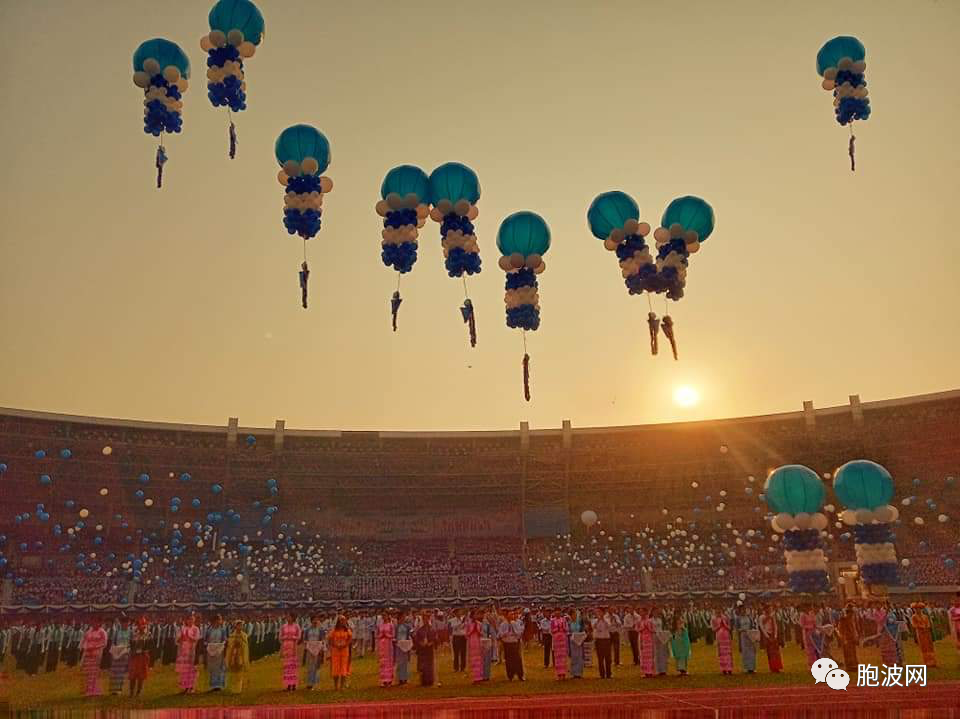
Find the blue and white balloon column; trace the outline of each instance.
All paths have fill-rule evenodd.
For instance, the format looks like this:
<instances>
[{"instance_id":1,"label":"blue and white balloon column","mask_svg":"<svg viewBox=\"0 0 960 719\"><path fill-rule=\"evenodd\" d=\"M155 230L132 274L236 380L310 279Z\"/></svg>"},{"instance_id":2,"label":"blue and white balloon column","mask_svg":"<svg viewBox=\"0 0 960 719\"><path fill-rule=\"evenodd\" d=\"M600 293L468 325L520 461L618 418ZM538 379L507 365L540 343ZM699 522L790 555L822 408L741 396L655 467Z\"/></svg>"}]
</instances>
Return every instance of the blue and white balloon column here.
<instances>
[{"instance_id":1,"label":"blue and white balloon column","mask_svg":"<svg viewBox=\"0 0 960 719\"><path fill-rule=\"evenodd\" d=\"M890 473L883 466L868 460L853 460L840 467L834 474L834 490L839 500L847 509L841 513L841 521L853 529L857 562L863 579L868 585L881 586L895 585L899 582L897 556L890 524L899 518L898 509L890 503L893 498L894 486Z\"/></svg>"},{"instance_id":2,"label":"blue and white balloon column","mask_svg":"<svg viewBox=\"0 0 960 719\"><path fill-rule=\"evenodd\" d=\"M450 162L435 169L430 176L430 195L434 206L430 213L431 219L441 224L441 238L446 270L449 276L463 279L465 298L464 304L460 309L464 322L468 325L471 348L476 346L476 327L474 307L468 293L466 277L481 272L481 261L473 223L478 215L477 203L481 193L477 175L468 167L460 163Z\"/></svg>"},{"instance_id":3,"label":"blue and white balloon column","mask_svg":"<svg viewBox=\"0 0 960 719\"><path fill-rule=\"evenodd\" d=\"M156 38L142 43L133 54L133 83L144 90L144 132L159 138L155 161L158 188L162 187L163 167L168 158L163 143L163 133L181 133L182 126L183 93L187 90L190 73L190 63L188 57L176 43L160 38Z\"/></svg>"},{"instance_id":4,"label":"blue and white balloon column","mask_svg":"<svg viewBox=\"0 0 960 719\"><path fill-rule=\"evenodd\" d=\"M321 228L323 197L333 189L332 179L320 174L328 168L331 160L330 143L323 134L309 125L299 124L290 127L283 131L276 141L275 156L281 168L277 180L286 188L283 223L289 234L301 237L304 243L303 256L299 277L303 309L307 309L307 289L309 270L307 262L306 241L313 238Z\"/></svg>"},{"instance_id":5,"label":"blue and white balloon column","mask_svg":"<svg viewBox=\"0 0 960 719\"><path fill-rule=\"evenodd\" d=\"M827 517L821 512L825 493L823 484L816 472L802 465L784 465L771 473L766 482L764 492L766 502L776 514L771 523L773 530L783 535L784 553L791 590L798 593L815 593L829 591L829 585L826 560L821 544L820 534L828 525Z\"/></svg>"},{"instance_id":6,"label":"blue and white balloon column","mask_svg":"<svg viewBox=\"0 0 960 719\"><path fill-rule=\"evenodd\" d=\"M525 211L512 214L501 223L497 238L497 246L501 253L499 265L507 274L505 287L506 323L509 328L520 328L523 332L524 355L522 360L524 396L526 401L530 401L529 378L529 356L526 345L526 331L537 331L540 325L540 311L537 276L546 270L543 256L550 247L551 239L550 231L545 221L535 213Z\"/></svg>"},{"instance_id":7,"label":"blue and white balloon column","mask_svg":"<svg viewBox=\"0 0 960 719\"><path fill-rule=\"evenodd\" d=\"M227 107L229 123L229 156L232 160L236 156L237 139L235 126L232 119L232 113L246 110L246 86L243 60L253 57L264 36L264 19L256 5L249 0L219 0L210 11L208 18L210 32L200 39L201 49L208 53L207 65L208 97L214 107Z\"/></svg>"},{"instance_id":8,"label":"blue and white balloon column","mask_svg":"<svg viewBox=\"0 0 960 719\"><path fill-rule=\"evenodd\" d=\"M822 88L833 92L836 121L841 125L850 125L850 137L848 150L851 166L851 171L855 171L855 139L852 123L856 120L868 120L871 110L865 78L865 47L857 38L849 36L838 36L827 42L818 53L816 59L817 72L822 78Z\"/></svg>"},{"instance_id":9,"label":"blue and white balloon column","mask_svg":"<svg viewBox=\"0 0 960 719\"><path fill-rule=\"evenodd\" d=\"M640 210L633 198L621 191L616 190L603 193L595 198L588 209L587 216L588 225L593 235L604 243L606 250L616 253L626 286L630 295L639 295L648 289L647 283L656 276L656 267L645 238L652 231L648 223L639 221ZM658 337L660 322L653 310L648 294L648 322L652 355L658 354Z\"/></svg>"},{"instance_id":10,"label":"blue and white balloon column","mask_svg":"<svg viewBox=\"0 0 960 719\"><path fill-rule=\"evenodd\" d=\"M418 231L424 225L430 210L430 185L428 176L420 168L410 165L401 165L390 170L384 178L381 188L381 199L376 206L376 211L383 219L384 228L382 232L381 257L383 264L397 271L397 288L390 300L393 332L397 331L397 315L402 299L400 295L400 279L402 275L411 271L417 259Z\"/></svg>"},{"instance_id":11,"label":"blue and white balloon column","mask_svg":"<svg viewBox=\"0 0 960 719\"><path fill-rule=\"evenodd\" d=\"M656 275L646 281L645 288L652 292L665 295L667 299L678 301L683 297L686 284L686 278L690 255L696 253L713 232L715 224L715 215L712 207L700 197L684 196L673 200L666 209L661 221L661 226L653 232L657 246ZM678 358L673 318L665 313L662 322L664 333L670 342L674 359Z\"/></svg>"}]
</instances>

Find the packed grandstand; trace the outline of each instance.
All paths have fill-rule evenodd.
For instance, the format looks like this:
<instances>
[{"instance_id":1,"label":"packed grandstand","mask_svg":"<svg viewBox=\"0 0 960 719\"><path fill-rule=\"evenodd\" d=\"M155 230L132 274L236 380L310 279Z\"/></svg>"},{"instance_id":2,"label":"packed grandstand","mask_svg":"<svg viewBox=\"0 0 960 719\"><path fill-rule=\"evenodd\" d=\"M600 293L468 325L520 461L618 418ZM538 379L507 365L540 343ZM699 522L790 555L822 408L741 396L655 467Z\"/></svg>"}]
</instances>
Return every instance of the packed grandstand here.
<instances>
[{"instance_id":1,"label":"packed grandstand","mask_svg":"<svg viewBox=\"0 0 960 719\"><path fill-rule=\"evenodd\" d=\"M492 597L646 596L677 592L778 594L786 591L783 556L762 491L770 469L791 462L813 467L829 485L832 470L850 459L869 458L887 467L895 479L900 518L895 531L903 591L914 593L957 591L960 550L960 391L906 398L817 409L807 402L799 412L725 420L627 427L573 428L568 420L559 429L428 433L289 430L281 420L271 429L241 427L235 418L219 427L102 419L0 409L0 599L5 607L233 602L376 604L404 602L441 604ZM831 521L824 538L835 587L843 591L844 568L855 564L853 541L830 503ZM600 521L588 528L579 519L585 509L595 512Z\"/></svg>"}]
</instances>

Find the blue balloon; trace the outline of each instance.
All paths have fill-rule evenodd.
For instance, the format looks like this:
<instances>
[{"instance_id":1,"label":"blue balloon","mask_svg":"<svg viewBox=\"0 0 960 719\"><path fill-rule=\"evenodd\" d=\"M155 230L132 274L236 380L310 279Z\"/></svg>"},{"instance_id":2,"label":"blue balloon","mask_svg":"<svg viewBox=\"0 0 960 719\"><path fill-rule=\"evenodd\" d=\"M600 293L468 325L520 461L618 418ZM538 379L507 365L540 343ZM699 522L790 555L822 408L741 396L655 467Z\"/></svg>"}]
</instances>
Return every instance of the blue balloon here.
<instances>
[{"instance_id":1,"label":"blue balloon","mask_svg":"<svg viewBox=\"0 0 960 719\"><path fill-rule=\"evenodd\" d=\"M318 163L318 170L313 174L318 175L324 172L328 167L330 162L330 144L326 137L314 127L303 124L299 124L287 128L279 136L275 145L275 156L281 168L287 161L293 160L302 166L304 159L312 156Z\"/></svg>"},{"instance_id":2,"label":"blue balloon","mask_svg":"<svg viewBox=\"0 0 960 719\"><path fill-rule=\"evenodd\" d=\"M767 504L777 513L787 513L793 515L800 513L817 513L822 506L825 492L822 482L816 472L802 465L795 464L782 466L771 473L766 482L764 490Z\"/></svg>"},{"instance_id":3,"label":"blue balloon","mask_svg":"<svg viewBox=\"0 0 960 719\"><path fill-rule=\"evenodd\" d=\"M256 437L252 435L248 435L246 438L246 443L248 446L252 446L257 442Z\"/></svg>"},{"instance_id":4,"label":"blue balloon","mask_svg":"<svg viewBox=\"0 0 960 719\"><path fill-rule=\"evenodd\" d=\"M396 194L404 198L409 194L415 195L418 199L418 204L431 204L430 180L426 173L420 168L410 165L401 165L390 170L385 177L381 186L381 198L385 199L390 194Z\"/></svg>"},{"instance_id":5,"label":"blue balloon","mask_svg":"<svg viewBox=\"0 0 960 719\"><path fill-rule=\"evenodd\" d=\"M713 209L707 202L700 198L692 196L685 196L673 200L666 209L661 220L661 226L668 229L674 224L679 224L684 231L696 231L698 236L698 242L703 243L712 234L715 224L715 214Z\"/></svg>"},{"instance_id":6,"label":"blue balloon","mask_svg":"<svg viewBox=\"0 0 960 719\"><path fill-rule=\"evenodd\" d=\"M212 485L211 490L214 494L218 494L222 492L223 488L220 484L216 484Z\"/></svg>"},{"instance_id":7,"label":"blue balloon","mask_svg":"<svg viewBox=\"0 0 960 719\"><path fill-rule=\"evenodd\" d=\"M639 207L632 197L621 191L616 190L600 194L593 201L588 209L587 216L588 225L592 233L597 239L606 240L614 229L622 229L626 221L630 219L639 220L640 214Z\"/></svg>"},{"instance_id":8,"label":"blue balloon","mask_svg":"<svg viewBox=\"0 0 960 719\"><path fill-rule=\"evenodd\" d=\"M138 480L141 484L145 484L149 483L150 479L149 475L147 473L143 473L139 475Z\"/></svg>"},{"instance_id":9,"label":"blue balloon","mask_svg":"<svg viewBox=\"0 0 960 719\"><path fill-rule=\"evenodd\" d=\"M227 35L232 30L238 30L243 33L244 40L259 45L264 35L265 26L264 19L260 11L254 3L249 0L219 0L210 11L208 18L210 30L218 30Z\"/></svg>"},{"instance_id":10,"label":"blue balloon","mask_svg":"<svg viewBox=\"0 0 960 719\"><path fill-rule=\"evenodd\" d=\"M854 61L865 60L865 47L857 38L850 36L838 36L825 43L817 54L816 61L817 73L822 77L827 69L831 67L836 68L841 58L848 57Z\"/></svg>"},{"instance_id":11,"label":"blue balloon","mask_svg":"<svg viewBox=\"0 0 960 719\"><path fill-rule=\"evenodd\" d=\"M192 507L194 508L198 508L201 506L201 502L199 498L194 498L191 502Z\"/></svg>"},{"instance_id":12,"label":"blue balloon","mask_svg":"<svg viewBox=\"0 0 960 719\"><path fill-rule=\"evenodd\" d=\"M44 450L37 450L34 454L35 458L39 459L43 459L47 456Z\"/></svg>"},{"instance_id":13,"label":"blue balloon","mask_svg":"<svg viewBox=\"0 0 960 719\"><path fill-rule=\"evenodd\" d=\"M190 75L190 65L189 58L177 44L161 38L157 38L143 42L133 54L133 68L134 72L144 71L143 62L151 57L158 62L161 72L168 66L175 66L183 77L189 79Z\"/></svg>"},{"instance_id":14,"label":"blue balloon","mask_svg":"<svg viewBox=\"0 0 960 719\"><path fill-rule=\"evenodd\" d=\"M191 480L191 475L185 472L180 475L180 481L186 482Z\"/></svg>"},{"instance_id":15,"label":"blue balloon","mask_svg":"<svg viewBox=\"0 0 960 719\"><path fill-rule=\"evenodd\" d=\"M143 499L145 495L144 491L138 489L135 493L135 497L138 499Z\"/></svg>"},{"instance_id":16,"label":"blue balloon","mask_svg":"<svg viewBox=\"0 0 960 719\"><path fill-rule=\"evenodd\" d=\"M48 486L53 482L50 476L46 474L40 475L40 485Z\"/></svg>"},{"instance_id":17,"label":"blue balloon","mask_svg":"<svg viewBox=\"0 0 960 719\"><path fill-rule=\"evenodd\" d=\"M834 472L834 491L839 499L847 508L855 510L861 509L872 510L889 504L893 498L894 484L890 474L883 466L868 460L853 460L845 464Z\"/></svg>"},{"instance_id":18,"label":"blue balloon","mask_svg":"<svg viewBox=\"0 0 960 719\"><path fill-rule=\"evenodd\" d=\"M496 243L502 255L507 256L517 253L525 257L534 254L544 255L548 250L551 243L551 234L548 226L541 216L533 212L521 211L512 214L503 220L499 228Z\"/></svg>"},{"instance_id":19,"label":"blue balloon","mask_svg":"<svg viewBox=\"0 0 960 719\"><path fill-rule=\"evenodd\" d=\"M8 468L7 464L3 463L0 463L0 475L4 474L7 470Z\"/></svg>"},{"instance_id":20,"label":"blue balloon","mask_svg":"<svg viewBox=\"0 0 960 719\"><path fill-rule=\"evenodd\" d=\"M475 172L464 164L455 162L449 162L438 167L429 175L430 195L434 206L444 199L455 205L459 200L465 200L473 205L479 200L481 193L479 181Z\"/></svg>"},{"instance_id":21,"label":"blue balloon","mask_svg":"<svg viewBox=\"0 0 960 719\"><path fill-rule=\"evenodd\" d=\"M64 459L69 459L72 457L72 453L70 449L62 449L60 453L61 458Z\"/></svg>"}]
</instances>

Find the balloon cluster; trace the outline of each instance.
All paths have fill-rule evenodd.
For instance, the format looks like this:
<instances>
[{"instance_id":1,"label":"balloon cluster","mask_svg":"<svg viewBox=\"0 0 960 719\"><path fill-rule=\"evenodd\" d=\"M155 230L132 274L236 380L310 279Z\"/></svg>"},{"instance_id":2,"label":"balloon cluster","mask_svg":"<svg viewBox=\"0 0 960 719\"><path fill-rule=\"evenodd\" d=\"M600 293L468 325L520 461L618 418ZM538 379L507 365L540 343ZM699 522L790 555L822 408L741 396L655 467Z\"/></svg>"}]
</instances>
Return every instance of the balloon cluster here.
<instances>
[{"instance_id":1,"label":"balloon cluster","mask_svg":"<svg viewBox=\"0 0 960 719\"><path fill-rule=\"evenodd\" d=\"M423 227L430 212L430 191L429 178L423 170L411 165L401 165L390 170L385 177L381 187L381 199L376 205L376 212L383 220L381 259L386 267L390 267L402 274L410 272L417 259L418 229Z\"/></svg>"},{"instance_id":2,"label":"balloon cluster","mask_svg":"<svg viewBox=\"0 0 960 719\"><path fill-rule=\"evenodd\" d=\"M823 484L816 472L802 465L785 465L773 471L769 476L765 485L764 495L767 503L776 514L770 523L775 532L783 534L784 553L791 590L798 593L815 593L829 591L826 557L821 546L820 534L828 525L827 517L819 511L823 505L824 493Z\"/></svg>"},{"instance_id":3,"label":"balloon cluster","mask_svg":"<svg viewBox=\"0 0 960 719\"><path fill-rule=\"evenodd\" d=\"M533 212L523 211L510 215L501 223L497 238L497 246L501 253L499 265L506 273L505 291L506 323L508 327L536 331L540 325L540 311L537 276L546 270L543 255L549 250L551 239L550 230L543 218ZM529 378L529 355L526 351L526 342L524 337L524 355L522 360L524 396L526 400L530 401Z\"/></svg>"},{"instance_id":4,"label":"balloon cluster","mask_svg":"<svg viewBox=\"0 0 960 719\"><path fill-rule=\"evenodd\" d=\"M464 275L472 275L481 272L481 261L473 223L478 215L477 202L481 195L480 185L476 174L468 167L460 163L450 162L436 168L429 177L430 195L433 205L430 214L430 218L441 225L441 240L447 273L451 277L464 277L465 291L465 302L460 309L463 320L468 326L471 346L476 346L476 325L473 304L466 292L466 283Z\"/></svg>"},{"instance_id":5,"label":"balloon cluster","mask_svg":"<svg viewBox=\"0 0 960 719\"><path fill-rule=\"evenodd\" d=\"M702 199L690 195L673 200L665 211L661 221L661 226L653 233L658 248L656 261L657 273L648 283L647 290L656 293L664 293L671 301L683 298L690 255L698 251L701 243L707 240L714 228L715 218L713 208Z\"/></svg>"},{"instance_id":6,"label":"balloon cluster","mask_svg":"<svg viewBox=\"0 0 960 719\"><path fill-rule=\"evenodd\" d=\"M895 585L899 582L897 558L890 524L898 520L899 512L891 503L894 486L892 477L883 466L868 460L853 460L845 464L834 472L834 490L840 500L847 508L841 515L841 522L853 528L856 556L861 575L866 583L872 585Z\"/></svg>"},{"instance_id":7,"label":"balloon cluster","mask_svg":"<svg viewBox=\"0 0 960 719\"><path fill-rule=\"evenodd\" d=\"M161 38L156 38L142 43L133 54L133 83L144 90L144 133L159 137L164 133L180 133L182 128L183 93L187 90L190 71L189 59L179 46L172 42ZM162 168L168 159L161 141L156 154L157 188L162 187Z\"/></svg>"},{"instance_id":8,"label":"balloon cluster","mask_svg":"<svg viewBox=\"0 0 960 719\"><path fill-rule=\"evenodd\" d=\"M866 66L865 59L865 49L861 42L854 37L840 36L829 41L822 47L817 56L817 72L823 78L822 85L823 89L833 92L836 120L841 125L846 125L856 120L865 120L869 118L871 110L864 75Z\"/></svg>"}]
</instances>

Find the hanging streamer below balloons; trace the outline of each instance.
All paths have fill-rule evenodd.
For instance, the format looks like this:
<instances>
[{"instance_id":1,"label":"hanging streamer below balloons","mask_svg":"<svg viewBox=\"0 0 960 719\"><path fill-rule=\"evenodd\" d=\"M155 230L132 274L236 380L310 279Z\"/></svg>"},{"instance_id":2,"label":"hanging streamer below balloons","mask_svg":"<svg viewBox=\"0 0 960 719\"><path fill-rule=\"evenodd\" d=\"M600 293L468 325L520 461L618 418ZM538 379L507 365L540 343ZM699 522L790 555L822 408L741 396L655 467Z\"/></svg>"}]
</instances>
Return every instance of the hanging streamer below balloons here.
<instances>
[{"instance_id":1,"label":"hanging streamer below balloons","mask_svg":"<svg viewBox=\"0 0 960 719\"><path fill-rule=\"evenodd\" d=\"M534 213L525 211L512 214L502 222L497 235L497 246L501 253L499 266L507 273L505 287L506 323L509 328L520 328L523 332L524 353L522 362L524 397L526 401L530 401L529 376L529 366L530 360L526 345L526 331L537 331L540 325L540 311L537 276L545 271L546 266L542 258L549 248L551 241L550 231L543 218Z\"/></svg>"},{"instance_id":2,"label":"hanging streamer below balloons","mask_svg":"<svg viewBox=\"0 0 960 719\"><path fill-rule=\"evenodd\" d=\"M464 322L468 327L471 347L475 347L477 340L475 311L467 287L466 277L481 272L481 261L473 223L478 215L477 201L480 197L480 185L476 175L469 167L452 161L437 168L430 175L430 195L434 206L430 213L432 219L441 225L441 240L447 273L451 277L463 278L465 299L460 311Z\"/></svg>"},{"instance_id":3,"label":"hanging streamer below balloons","mask_svg":"<svg viewBox=\"0 0 960 719\"><path fill-rule=\"evenodd\" d=\"M769 476L765 485L764 498L772 510L777 513L770 523L774 531L783 534L784 553L791 590L797 593L816 593L829 591L829 581L826 558L821 545L820 533L828 526L827 516L820 512L825 494L823 484L816 472L802 465L785 465L773 471Z\"/></svg>"},{"instance_id":4,"label":"hanging streamer below balloons","mask_svg":"<svg viewBox=\"0 0 960 719\"><path fill-rule=\"evenodd\" d=\"M893 478L883 466L868 460L853 460L840 467L834 474L834 491L846 508L840 515L842 523L853 528L856 556L861 575L867 585L884 587L898 584L897 556L890 524L899 518L899 510L890 503L894 494Z\"/></svg>"},{"instance_id":5,"label":"hanging streamer below balloons","mask_svg":"<svg viewBox=\"0 0 960 719\"><path fill-rule=\"evenodd\" d=\"M333 189L332 179L320 174L328 168L331 160L330 146L326 137L313 127L301 124L289 127L278 137L275 148L275 156L281 168L277 180L286 188L284 216L283 223L289 234L300 236L304 240L303 260L298 274L302 307L307 309L309 268L307 262L306 241L313 238L321 228L323 197Z\"/></svg>"},{"instance_id":6,"label":"hanging streamer below balloons","mask_svg":"<svg viewBox=\"0 0 960 719\"><path fill-rule=\"evenodd\" d=\"M398 312L402 299L400 295L400 279L402 275L411 271L417 259L418 231L424 225L430 210L430 191L429 178L423 170L411 165L401 165L390 170L385 177L381 187L381 199L376 206L377 214L384 218L381 245L381 258L384 265L398 271L397 288L390 300L392 329L396 333Z\"/></svg>"},{"instance_id":7,"label":"hanging streamer below balloons","mask_svg":"<svg viewBox=\"0 0 960 719\"><path fill-rule=\"evenodd\" d=\"M159 138L155 159L157 189L162 187L163 169L168 159L163 142L163 133L181 133L182 126L183 93L187 90L190 73L189 59L179 46L172 42L161 38L156 38L142 43L133 54L133 83L144 90L144 132Z\"/></svg>"},{"instance_id":8,"label":"hanging streamer below balloons","mask_svg":"<svg viewBox=\"0 0 960 719\"><path fill-rule=\"evenodd\" d=\"M865 121L870 117L871 109L865 77L865 47L857 38L849 36L838 36L825 43L816 56L817 73L823 78L821 87L833 93L836 120L841 126L850 125L850 136L848 150L851 172L856 170L855 153L855 136L853 132L853 122L857 120Z\"/></svg>"},{"instance_id":9,"label":"hanging streamer below balloons","mask_svg":"<svg viewBox=\"0 0 960 719\"><path fill-rule=\"evenodd\" d=\"M208 97L214 107L226 107L229 121L229 158L235 159L237 144L236 128L232 118L232 112L240 112L246 109L246 85L244 67L244 60L253 57L264 35L264 20L258 8L249 0L221 0L212 7L208 17L210 32L200 39L201 49L208 53L207 63Z\"/></svg>"}]
</instances>

